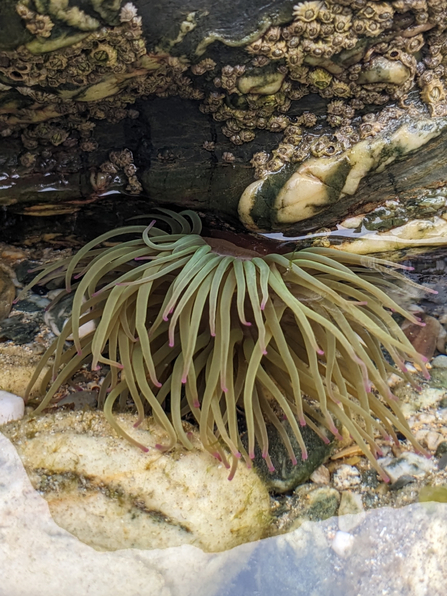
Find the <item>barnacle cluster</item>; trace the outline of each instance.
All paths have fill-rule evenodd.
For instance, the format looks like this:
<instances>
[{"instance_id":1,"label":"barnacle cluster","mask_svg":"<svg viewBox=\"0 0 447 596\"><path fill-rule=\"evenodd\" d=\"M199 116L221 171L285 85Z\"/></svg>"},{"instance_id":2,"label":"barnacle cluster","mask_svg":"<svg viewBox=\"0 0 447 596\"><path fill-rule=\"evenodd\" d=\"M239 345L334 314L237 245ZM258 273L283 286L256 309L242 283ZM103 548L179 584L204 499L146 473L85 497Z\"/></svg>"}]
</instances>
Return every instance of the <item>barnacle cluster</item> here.
<instances>
[{"instance_id":1,"label":"barnacle cluster","mask_svg":"<svg viewBox=\"0 0 447 596\"><path fill-rule=\"evenodd\" d=\"M52 163L56 169L62 160L66 166L70 160L59 155L74 147L86 152L94 151L98 146L94 136L94 129L99 119L114 123L127 118L137 118L140 113L131 106L138 98L150 96L166 97L178 95L183 98L202 99L203 93L193 87L191 79L183 75L189 67L188 61L162 53L148 54L143 36L141 20L133 3L126 3L119 11L119 25L106 27L95 26L87 19L81 29L90 31L74 44L49 51L45 49L45 39L49 36L54 22L82 16L74 6L73 13L55 11L51 18L36 11L42 5L27 0L17 4L17 11L43 48L37 51L32 42L13 51L0 51L0 96L3 91L10 97L15 94L14 102L0 107L0 136L20 136L26 151L20 158L20 163L28 168L48 166ZM129 184L127 190L134 194L142 190L136 176L128 176ZM212 60L204 60L200 68L205 72L215 67ZM36 29L35 23L45 23L47 28ZM54 152L49 159L50 148ZM76 18L73 22L80 26Z\"/></svg>"},{"instance_id":2,"label":"barnacle cluster","mask_svg":"<svg viewBox=\"0 0 447 596\"><path fill-rule=\"evenodd\" d=\"M422 452L385 380L390 370L414 385L415 381L404 364L410 358L428 376L424 358L416 352L390 313L395 312L417 325L422 323L389 297L387 272L405 280L395 269L405 267L325 248L312 248L280 255L268 245L243 246L240 236L202 235L200 217L190 210L177 214L161 208L149 225L130 225L106 233L84 246L75 256L52 265L39 274L23 292L37 282L65 277L66 289L56 300L75 289L71 319L43 357L31 380L27 395L37 382L42 393L36 414L50 405L61 386L86 363L105 374L99 397L107 419L118 433L140 448L147 449L121 428L114 415L118 405L123 408L133 401L139 425L149 412L166 432L166 441L157 448L169 451L178 440L187 448L193 448L181 420L186 414L198 424L203 446L228 467L232 478L241 458L250 466L257 444L270 470L275 469L270 458L267 425L275 426L294 463L297 459L281 420L286 418L299 444L303 460L308 456L300 429L307 424L327 443L326 429L339 437L335 419L342 423L382 477L388 479L375 458L380 452L374 441L377 435L397 440L394 428L400 431ZM85 335L79 334L81 324L100 318L97 329ZM247 444L243 446L241 424L247 429ZM382 353L384 347L397 368L391 366ZM72 334L74 345L68 348L65 341ZM114 161L124 165L120 155ZM47 365L49 370L38 380Z\"/></svg>"},{"instance_id":3,"label":"barnacle cluster","mask_svg":"<svg viewBox=\"0 0 447 596\"><path fill-rule=\"evenodd\" d=\"M100 26L99 20L66 2L43 3L35 0L22 0L15 5L25 25L36 39L12 51L0 51L0 97L4 92L7 101L0 105L0 136L21 135L25 150L19 160L27 169L69 162L69 158L58 156L75 147L87 152L95 150L94 127L98 119L116 123L125 118L138 118L139 112L132 106L138 99L178 97L199 102L199 109L220 124L222 132L235 147L254 141L259 130L277 133L278 145L271 153L259 152L252 157L256 178L264 178L289 163L299 163L309 156L319 157L332 156L348 149L360 140L374 136L408 108L406 100L410 91L417 89L432 118L447 115L446 65L447 61L447 0L315 0L296 3L290 23L271 26L245 47L234 63L218 66L212 58L192 54L192 64L185 56L168 53L196 26L191 15L182 23L176 39L149 51L143 35L142 20L132 2L114 4L114 25ZM318 116L299 105L308 94L318 94L324 101ZM68 24L81 33L70 46L57 37L59 24ZM93 12L107 10L101 3L94 3ZM159 152L158 161L170 161ZM140 185L129 183L134 193ZM54 158L44 157L52 150Z\"/></svg>"},{"instance_id":4,"label":"barnacle cluster","mask_svg":"<svg viewBox=\"0 0 447 596\"><path fill-rule=\"evenodd\" d=\"M213 82L218 91L210 91L201 106L201 110L223 123L223 133L236 145L253 140L256 130L267 129L275 132L284 131L284 137L267 161L257 155L253 157L257 177L264 177L289 162L299 162L309 155L318 157L345 150L361 139L377 134L404 106L409 93L413 88L419 88L422 100L426 103L432 116L447 115L445 78L447 11L447 4L444 0L366 1L325 0L301 2L294 7L293 22L285 26L273 26L245 48L253 58L250 65L225 66ZM326 117L321 116L320 123L326 122L334 130L321 139L315 139L315 134L296 131L313 123L303 123L303 116L293 117L287 115L293 103L310 93L317 94L328 101ZM400 105L360 117L357 112L369 106L382 106L391 103Z\"/></svg>"}]
</instances>

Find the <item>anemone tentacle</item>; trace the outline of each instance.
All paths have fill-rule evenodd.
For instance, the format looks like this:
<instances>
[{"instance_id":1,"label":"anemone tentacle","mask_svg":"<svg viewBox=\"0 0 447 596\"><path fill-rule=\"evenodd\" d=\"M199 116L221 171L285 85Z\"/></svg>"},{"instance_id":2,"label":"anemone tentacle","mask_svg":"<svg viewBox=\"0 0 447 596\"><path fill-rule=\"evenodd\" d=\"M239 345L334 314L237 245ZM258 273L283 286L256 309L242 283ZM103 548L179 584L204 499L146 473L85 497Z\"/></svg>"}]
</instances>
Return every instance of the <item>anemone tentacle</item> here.
<instances>
[{"instance_id":1,"label":"anemone tentacle","mask_svg":"<svg viewBox=\"0 0 447 596\"><path fill-rule=\"evenodd\" d=\"M300 427L308 425L327 443L326 431L340 437L336 422L343 424L382 478L387 478L377 462L376 434L396 440L394 427L405 435L418 451L422 452L387 384L386 375L392 371L408 382L417 385L404 363L412 359L428 378L424 358L417 353L392 316L394 311L415 324L423 324L389 296L386 272L403 283L405 277L395 269L409 269L380 259L360 257L325 248L309 248L285 254L260 254L223 239L203 237L199 215L189 210L177 213L162 208L147 217L149 225L129 225L106 233L84 246L75 256L45 268L22 292L26 291L38 280L65 278L66 293L74 290L72 318L44 355L29 384L27 398L52 357L55 361L40 383L40 401L36 414L49 406L64 383L85 363L108 368L98 398L113 429L137 446L146 448L122 430L113 413L131 399L137 412L136 427L150 412L166 432L166 443L158 448L170 450L178 439L188 449L194 448L181 422L190 413L198 425L203 446L228 467L232 478L241 458L251 465L257 443L270 471L275 467L270 458L267 425L275 426L293 462L297 460L282 420L287 419L305 460L307 453ZM82 324L99 318L97 328L82 338L80 331ZM241 439L242 425L247 429L248 446L246 450ZM383 357L383 348L394 359L395 368ZM65 343L72 334L73 348Z\"/></svg>"}]
</instances>

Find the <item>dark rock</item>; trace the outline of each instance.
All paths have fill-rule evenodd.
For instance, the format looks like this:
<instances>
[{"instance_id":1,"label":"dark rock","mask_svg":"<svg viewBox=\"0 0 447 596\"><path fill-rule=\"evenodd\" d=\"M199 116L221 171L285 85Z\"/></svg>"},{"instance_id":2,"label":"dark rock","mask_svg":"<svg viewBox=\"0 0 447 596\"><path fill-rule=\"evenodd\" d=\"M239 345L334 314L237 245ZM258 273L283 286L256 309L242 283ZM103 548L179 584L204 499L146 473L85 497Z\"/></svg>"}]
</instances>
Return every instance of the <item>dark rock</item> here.
<instances>
[{"instance_id":1,"label":"dark rock","mask_svg":"<svg viewBox=\"0 0 447 596\"><path fill-rule=\"evenodd\" d=\"M94 391L77 391L66 396L57 403L58 407L63 406L72 406L74 410L80 410L86 408L91 409L96 407L97 403L98 393Z\"/></svg>"},{"instance_id":2,"label":"dark rock","mask_svg":"<svg viewBox=\"0 0 447 596\"><path fill-rule=\"evenodd\" d=\"M0 322L8 316L12 307L12 303L15 297L15 287L9 275L0 268Z\"/></svg>"},{"instance_id":3,"label":"dark rock","mask_svg":"<svg viewBox=\"0 0 447 596\"><path fill-rule=\"evenodd\" d=\"M389 486L389 490L393 491L398 490L411 483L414 483L416 480L413 476L409 475L404 475L399 477L396 481Z\"/></svg>"},{"instance_id":4,"label":"dark rock","mask_svg":"<svg viewBox=\"0 0 447 596\"><path fill-rule=\"evenodd\" d=\"M0 339L9 339L20 345L28 343L34 340L35 337L39 331L40 327L36 322L25 322L21 316L13 316L0 323Z\"/></svg>"},{"instance_id":5,"label":"dark rock","mask_svg":"<svg viewBox=\"0 0 447 596\"><path fill-rule=\"evenodd\" d=\"M435 457L440 457L445 455L443 454L447 454L447 441L442 441L438 446L435 453Z\"/></svg>"},{"instance_id":6,"label":"dark rock","mask_svg":"<svg viewBox=\"0 0 447 596\"><path fill-rule=\"evenodd\" d=\"M264 480L269 490L277 492L284 492L292 490L299 485L307 481L314 470L318 468L330 455L332 448L332 444L325 444L312 429L307 426L300 428L309 455L307 460L302 460L299 446L288 422L284 420L283 424L297 458L297 464L293 465L285 446L276 428L270 425L267 428L269 443L269 453L275 469L274 473L269 471L258 447L255 451L254 465L260 477Z\"/></svg>"},{"instance_id":7,"label":"dark rock","mask_svg":"<svg viewBox=\"0 0 447 596\"><path fill-rule=\"evenodd\" d=\"M438 470L442 470L446 468L447 464L447 453L444 453L440 458L438 464Z\"/></svg>"},{"instance_id":8,"label":"dark rock","mask_svg":"<svg viewBox=\"0 0 447 596\"><path fill-rule=\"evenodd\" d=\"M36 272L30 270L40 265L39 263L30 261L28 260L24 260L19 263L15 268L15 272L17 279L21 284L26 285L32 281L36 275Z\"/></svg>"}]
</instances>

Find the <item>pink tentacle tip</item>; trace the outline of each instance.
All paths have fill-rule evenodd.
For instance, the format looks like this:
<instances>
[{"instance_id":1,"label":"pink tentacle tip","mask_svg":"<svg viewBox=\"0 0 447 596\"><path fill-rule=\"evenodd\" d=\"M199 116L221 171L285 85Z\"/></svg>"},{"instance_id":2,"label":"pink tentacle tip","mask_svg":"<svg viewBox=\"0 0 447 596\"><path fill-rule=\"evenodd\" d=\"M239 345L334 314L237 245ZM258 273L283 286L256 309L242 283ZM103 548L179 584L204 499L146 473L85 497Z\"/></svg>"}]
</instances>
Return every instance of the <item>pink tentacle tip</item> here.
<instances>
[{"instance_id":1,"label":"pink tentacle tip","mask_svg":"<svg viewBox=\"0 0 447 596\"><path fill-rule=\"evenodd\" d=\"M169 347L172 348L174 347L174 343L173 341L169 341Z\"/></svg>"},{"instance_id":2,"label":"pink tentacle tip","mask_svg":"<svg viewBox=\"0 0 447 596\"><path fill-rule=\"evenodd\" d=\"M300 426L304 427L305 425L306 427L306 420L304 418L300 418L299 420Z\"/></svg>"},{"instance_id":3,"label":"pink tentacle tip","mask_svg":"<svg viewBox=\"0 0 447 596\"><path fill-rule=\"evenodd\" d=\"M212 455L219 461L222 462L222 459L219 453L218 452L214 452Z\"/></svg>"},{"instance_id":4,"label":"pink tentacle tip","mask_svg":"<svg viewBox=\"0 0 447 596\"><path fill-rule=\"evenodd\" d=\"M298 462L297 461L296 457L292 457L291 460L292 465L295 466L296 466Z\"/></svg>"},{"instance_id":5,"label":"pink tentacle tip","mask_svg":"<svg viewBox=\"0 0 447 596\"><path fill-rule=\"evenodd\" d=\"M323 436L321 437L323 441L326 445L330 444L330 441L327 437Z\"/></svg>"},{"instance_id":6,"label":"pink tentacle tip","mask_svg":"<svg viewBox=\"0 0 447 596\"><path fill-rule=\"evenodd\" d=\"M214 332L212 332L210 333L211 337L216 337L216 333Z\"/></svg>"},{"instance_id":7,"label":"pink tentacle tip","mask_svg":"<svg viewBox=\"0 0 447 596\"><path fill-rule=\"evenodd\" d=\"M227 479L228 481L232 481L234 477L235 473L236 472L232 472L232 474L231 472Z\"/></svg>"},{"instance_id":8,"label":"pink tentacle tip","mask_svg":"<svg viewBox=\"0 0 447 596\"><path fill-rule=\"evenodd\" d=\"M247 321L246 321L242 323L245 324L243 325L250 327L252 326L252 323Z\"/></svg>"},{"instance_id":9,"label":"pink tentacle tip","mask_svg":"<svg viewBox=\"0 0 447 596\"><path fill-rule=\"evenodd\" d=\"M307 451L303 451L301 457L302 461L306 461L308 459L308 455Z\"/></svg>"},{"instance_id":10,"label":"pink tentacle tip","mask_svg":"<svg viewBox=\"0 0 447 596\"><path fill-rule=\"evenodd\" d=\"M19 299L20 298L17 298L13 300L12 303L14 305L18 303Z\"/></svg>"},{"instance_id":11,"label":"pink tentacle tip","mask_svg":"<svg viewBox=\"0 0 447 596\"><path fill-rule=\"evenodd\" d=\"M380 475L382 479L386 484L390 483L390 479L386 474L382 473Z\"/></svg>"},{"instance_id":12,"label":"pink tentacle tip","mask_svg":"<svg viewBox=\"0 0 447 596\"><path fill-rule=\"evenodd\" d=\"M165 447L163 445L159 444L155 444L155 449L159 450L160 451L165 451Z\"/></svg>"},{"instance_id":13,"label":"pink tentacle tip","mask_svg":"<svg viewBox=\"0 0 447 596\"><path fill-rule=\"evenodd\" d=\"M77 354L78 356L82 356L82 350L77 350Z\"/></svg>"},{"instance_id":14,"label":"pink tentacle tip","mask_svg":"<svg viewBox=\"0 0 447 596\"><path fill-rule=\"evenodd\" d=\"M422 362L426 363L430 360L428 358L421 354L420 357L422 361Z\"/></svg>"},{"instance_id":15,"label":"pink tentacle tip","mask_svg":"<svg viewBox=\"0 0 447 596\"><path fill-rule=\"evenodd\" d=\"M262 352L263 355L267 355L268 353L266 349L265 348Z\"/></svg>"},{"instance_id":16,"label":"pink tentacle tip","mask_svg":"<svg viewBox=\"0 0 447 596\"><path fill-rule=\"evenodd\" d=\"M101 366L100 368L99 364L98 364L94 366L92 364L92 371L96 371L95 372L100 370Z\"/></svg>"},{"instance_id":17,"label":"pink tentacle tip","mask_svg":"<svg viewBox=\"0 0 447 596\"><path fill-rule=\"evenodd\" d=\"M233 454L237 459L241 459L241 457L242 457L240 452L238 451Z\"/></svg>"},{"instance_id":18,"label":"pink tentacle tip","mask_svg":"<svg viewBox=\"0 0 447 596\"><path fill-rule=\"evenodd\" d=\"M167 315L163 315L163 321L168 322L168 320L169 320Z\"/></svg>"},{"instance_id":19,"label":"pink tentacle tip","mask_svg":"<svg viewBox=\"0 0 447 596\"><path fill-rule=\"evenodd\" d=\"M431 375L427 372L429 371L424 371L424 377L426 380L430 380L431 379Z\"/></svg>"},{"instance_id":20,"label":"pink tentacle tip","mask_svg":"<svg viewBox=\"0 0 447 596\"><path fill-rule=\"evenodd\" d=\"M140 447L143 452L148 453L149 451L150 450L146 447L142 445Z\"/></svg>"},{"instance_id":21,"label":"pink tentacle tip","mask_svg":"<svg viewBox=\"0 0 447 596\"><path fill-rule=\"evenodd\" d=\"M229 392L228 391L228 388L224 386L221 386L222 391L225 393Z\"/></svg>"},{"instance_id":22,"label":"pink tentacle tip","mask_svg":"<svg viewBox=\"0 0 447 596\"><path fill-rule=\"evenodd\" d=\"M198 401L196 401L193 403L193 407L199 409L200 407L200 402Z\"/></svg>"},{"instance_id":23,"label":"pink tentacle tip","mask_svg":"<svg viewBox=\"0 0 447 596\"><path fill-rule=\"evenodd\" d=\"M158 382L160 381L156 381L152 383L155 385L154 386L158 387L156 388L160 388L162 387L162 383Z\"/></svg>"},{"instance_id":24,"label":"pink tentacle tip","mask_svg":"<svg viewBox=\"0 0 447 596\"><path fill-rule=\"evenodd\" d=\"M255 457L255 455L253 451L252 451L249 453L249 457L252 461Z\"/></svg>"},{"instance_id":25,"label":"pink tentacle tip","mask_svg":"<svg viewBox=\"0 0 447 596\"><path fill-rule=\"evenodd\" d=\"M268 470L271 474L272 473L276 471L274 466L273 465L269 465L271 466L268 466Z\"/></svg>"},{"instance_id":26,"label":"pink tentacle tip","mask_svg":"<svg viewBox=\"0 0 447 596\"><path fill-rule=\"evenodd\" d=\"M137 428L141 425L142 421L143 420L138 420L134 423L133 428Z\"/></svg>"},{"instance_id":27,"label":"pink tentacle tip","mask_svg":"<svg viewBox=\"0 0 447 596\"><path fill-rule=\"evenodd\" d=\"M182 384L186 384L187 380L187 375L183 375L185 376L182 376L181 381Z\"/></svg>"},{"instance_id":28,"label":"pink tentacle tip","mask_svg":"<svg viewBox=\"0 0 447 596\"><path fill-rule=\"evenodd\" d=\"M316 351L318 355L322 355L320 356L324 355L324 351L320 349L317 349Z\"/></svg>"}]
</instances>

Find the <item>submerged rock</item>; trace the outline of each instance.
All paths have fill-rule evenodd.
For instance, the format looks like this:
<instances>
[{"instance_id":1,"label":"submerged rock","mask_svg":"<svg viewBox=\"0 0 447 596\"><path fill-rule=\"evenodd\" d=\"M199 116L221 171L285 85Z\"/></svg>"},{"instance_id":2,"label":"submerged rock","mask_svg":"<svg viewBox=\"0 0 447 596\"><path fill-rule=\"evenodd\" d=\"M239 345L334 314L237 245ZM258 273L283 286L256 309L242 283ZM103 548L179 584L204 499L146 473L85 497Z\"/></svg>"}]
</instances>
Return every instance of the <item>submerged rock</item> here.
<instances>
[{"instance_id":1,"label":"submerged rock","mask_svg":"<svg viewBox=\"0 0 447 596\"><path fill-rule=\"evenodd\" d=\"M15 445L34 486L44 495L56 522L86 543L99 550L113 550L123 548L161 548L190 544L209 552L221 551L261 537L269 521L269 497L266 489L254 472L241 465L232 481L228 481L228 471L203 449L194 431L190 429L190 438L197 449L188 452L179 445L167 453L160 452L154 445L167 442L163 433L153 422L144 422L138 430L133 427L136 418L130 415L119 415L119 422L127 432L150 448L146 454L116 435L101 412L60 412L9 424L1 430Z\"/></svg>"},{"instance_id":2,"label":"submerged rock","mask_svg":"<svg viewBox=\"0 0 447 596\"><path fill-rule=\"evenodd\" d=\"M259 475L269 489L279 493L289 491L308 480L313 472L329 457L333 444L323 442L314 431L307 426L300 429L309 454L306 460L301 459L301 450L288 422L284 421L283 426L290 440L293 449L297 456L297 463L292 463L290 456L276 428L272 425L267 426L270 454L275 466L275 470L269 471L266 462L262 457L260 448L255 449L254 465Z\"/></svg>"}]
</instances>

